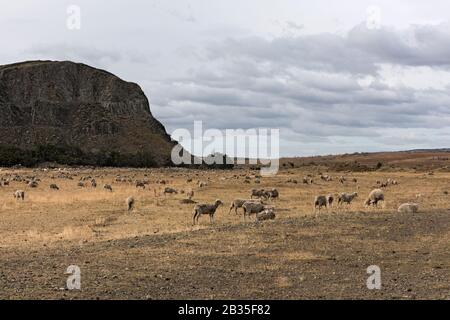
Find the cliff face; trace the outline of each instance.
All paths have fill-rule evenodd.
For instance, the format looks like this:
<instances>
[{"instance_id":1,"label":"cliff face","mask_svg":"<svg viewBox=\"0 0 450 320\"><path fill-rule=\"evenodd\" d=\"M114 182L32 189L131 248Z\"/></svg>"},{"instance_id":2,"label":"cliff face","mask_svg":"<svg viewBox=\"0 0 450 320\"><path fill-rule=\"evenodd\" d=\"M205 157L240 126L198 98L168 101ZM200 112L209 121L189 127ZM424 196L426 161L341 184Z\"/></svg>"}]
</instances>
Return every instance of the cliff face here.
<instances>
[{"instance_id":1,"label":"cliff face","mask_svg":"<svg viewBox=\"0 0 450 320\"><path fill-rule=\"evenodd\" d=\"M110 73L81 64L70 62L32 61L8 65L0 66L0 145L14 146L23 149L32 149L40 145L69 146L78 148L87 153L96 153L116 151L122 154L134 154L138 152L149 152L159 165L169 164L171 150L174 145L161 123L152 116L147 98L137 84L126 82Z\"/></svg>"}]
</instances>

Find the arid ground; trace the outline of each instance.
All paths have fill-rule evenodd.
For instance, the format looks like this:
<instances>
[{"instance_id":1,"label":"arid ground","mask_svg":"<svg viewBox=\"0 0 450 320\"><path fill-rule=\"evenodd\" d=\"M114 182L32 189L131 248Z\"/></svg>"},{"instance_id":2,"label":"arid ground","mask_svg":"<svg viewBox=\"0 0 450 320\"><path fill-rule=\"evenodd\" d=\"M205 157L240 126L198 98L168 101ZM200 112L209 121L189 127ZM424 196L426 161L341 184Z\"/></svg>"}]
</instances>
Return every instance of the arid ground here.
<instances>
[{"instance_id":1,"label":"arid ground","mask_svg":"<svg viewBox=\"0 0 450 320\"><path fill-rule=\"evenodd\" d=\"M0 187L0 298L9 299L301 299L450 299L450 172L443 170L427 171L404 167L373 171L334 171L308 165L290 167L285 165L276 177L263 177L256 183L258 171L246 169L220 171L180 169L1 169L0 177L11 180L9 185ZM245 222L240 208L237 215L228 212L230 203L235 198L249 198L251 188L278 188L281 198L267 202L276 207L276 220L255 223L253 216ZM195 193L193 200L200 203L212 203L219 198L226 204L217 210L215 224L210 224L208 216L201 216L199 225L192 226L193 204L179 203L186 195L181 193L163 196L162 191L167 186ZM336 206L314 214L313 201L314 195L358 191L358 196L351 205ZM364 208L363 202L378 180L384 181L389 178L397 180L398 184L384 188L386 202L379 208ZM81 269L81 290L66 290L66 268L75 264ZM375 264L381 268L381 289L369 290L366 285L367 268ZM398 213L397 208L403 202L417 202L420 206L420 213ZM30 188L22 181L13 181L14 176L40 178L38 188ZM77 186L80 179L89 176L97 180L98 188ZM125 199L131 195L136 199L135 210L127 213ZM17 188L26 191L25 201L17 201L12 194ZM302 178L310 173L315 181L312 185L302 184ZM318 178L319 171L332 176L334 181L327 182ZM135 180L149 180L145 189L135 187ZM102 188L105 183L112 184L113 193ZM51 183L59 185L59 191L49 189ZM343 185L337 180L344 175L347 180ZM116 182L118 176L132 182ZM206 182L207 186L199 188L198 181ZM167 180L165 185L156 182L162 179Z\"/></svg>"}]
</instances>

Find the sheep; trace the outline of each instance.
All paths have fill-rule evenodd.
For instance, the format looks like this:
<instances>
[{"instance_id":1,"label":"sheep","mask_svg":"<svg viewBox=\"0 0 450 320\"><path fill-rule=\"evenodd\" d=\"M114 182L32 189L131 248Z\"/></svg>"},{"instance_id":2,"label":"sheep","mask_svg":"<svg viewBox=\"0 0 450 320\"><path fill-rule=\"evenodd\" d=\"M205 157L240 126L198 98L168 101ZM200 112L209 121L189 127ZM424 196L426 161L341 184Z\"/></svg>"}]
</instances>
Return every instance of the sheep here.
<instances>
[{"instance_id":1,"label":"sheep","mask_svg":"<svg viewBox=\"0 0 450 320\"><path fill-rule=\"evenodd\" d=\"M18 190L14 192L13 195L16 200L22 200L22 202L25 198L25 192L22 190Z\"/></svg>"},{"instance_id":2,"label":"sheep","mask_svg":"<svg viewBox=\"0 0 450 320\"><path fill-rule=\"evenodd\" d=\"M168 194L166 193L173 194L177 194L178 192L178 191L172 188L168 187L167 186L164 190L164 195Z\"/></svg>"},{"instance_id":3,"label":"sheep","mask_svg":"<svg viewBox=\"0 0 450 320\"><path fill-rule=\"evenodd\" d=\"M327 206L331 208L334 200L334 196L333 194L329 194L326 196L326 200Z\"/></svg>"},{"instance_id":4,"label":"sheep","mask_svg":"<svg viewBox=\"0 0 450 320\"><path fill-rule=\"evenodd\" d=\"M279 193L277 189L273 188L271 190L265 191L264 192L265 198L271 199L275 199L279 197Z\"/></svg>"},{"instance_id":5,"label":"sheep","mask_svg":"<svg viewBox=\"0 0 450 320\"><path fill-rule=\"evenodd\" d=\"M352 194L342 193L338 196L338 204L348 203L346 204L350 205L354 198L355 198L359 195L358 194L357 192L353 192Z\"/></svg>"},{"instance_id":6,"label":"sheep","mask_svg":"<svg viewBox=\"0 0 450 320\"><path fill-rule=\"evenodd\" d=\"M201 215L209 215L211 224L214 220L214 215L217 209L220 205L223 205L223 202L219 199L217 199L214 204L199 204L194 207L193 214L193 224L195 225Z\"/></svg>"},{"instance_id":7,"label":"sheep","mask_svg":"<svg viewBox=\"0 0 450 320\"><path fill-rule=\"evenodd\" d=\"M265 193L264 189L253 189L251 190L251 194L250 198L253 199L253 197L260 198L267 198L266 194Z\"/></svg>"},{"instance_id":8,"label":"sheep","mask_svg":"<svg viewBox=\"0 0 450 320\"><path fill-rule=\"evenodd\" d=\"M251 214L253 213L257 214L268 208L261 202L249 201L243 203L242 207L244 211L243 213L244 215L244 220L246 220L246 216Z\"/></svg>"},{"instance_id":9,"label":"sheep","mask_svg":"<svg viewBox=\"0 0 450 320\"><path fill-rule=\"evenodd\" d=\"M126 200L127 210L130 211L133 209L135 201L133 197L128 197Z\"/></svg>"},{"instance_id":10,"label":"sheep","mask_svg":"<svg viewBox=\"0 0 450 320\"><path fill-rule=\"evenodd\" d=\"M419 209L419 205L416 203L404 203L399 206L398 211L400 213L417 213Z\"/></svg>"},{"instance_id":11,"label":"sheep","mask_svg":"<svg viewBox=\"0 0 450 320\"><path fill-rule=\"evenodd\" d=\"M106 190L109 190L111 193L113 191L112 186L108 184L106 184L102 187Z\"/></svg>"},{"instance_id":12,"label":"sheep","mask_svg":"<svg viewBox=\"0 0 450 320\"><path fill-rule=\"evenodd\" d=\"M201 180L198 184L199 188L202 188L207 186L207 183L202 181Z\"/></svg>"},{"instance_id":13,"label":"sheep","mask_svg":"<svg viewBox=\"0 0 450 320\"><path fill-rule=\"evenodd\" d=\"M146 188L145 183L141 181L136 181L135 187L137 188L140 187L144 189Z\"/></svg>"},{"instance_id":14,"label":"sheep","mask_svg":"<svg viewBox=\"0 0 450 320\"><path fill-rule=\"evenodd\" d=\"M59 190L59 187L55 184L51 184L50 187L50 189L57 190Z\"/></svg>"},{"instance_id":15,"label":"sheep","mask_svg":"<svg viewBox=\"0 0 450 320\"><path fill-rule=\"evenodd\" d=\"M96 188L97 186L96 180L94 179L92 179L91 182L91 187Z\"/></svg>"},{"instance_id":16,"label":"sheep","mask_svg":"<svg viewBox=\"0 0 450 320\"><path fill-rule=\"evenodd\" d=\"M36 188L38 187L38 183L37 182L33 180L34 181L30 181L28 184L29 187L32 188Z\"/></svg>"},{"instance_id":17,"label":"sheep","mask_svg":"<svg viewBox=\"0 0 450 320\"><path fill-rule=\"evenodd\" d=\"M194 191L193 190L189 190L186 194L186 195L190 201L192 199L194 195Z\"/></svg>"},{"instance_id":18,"label":"sheep","mask_svg":"<svg viewBox=\"0 0 450 320\"><path fill-rule=\"evenodd\" d=\"M378 202L380 201L384 201L385 200L384 196L384 192L380 189L375 189L371 191L366 201L365 202L365 206L368 206L373 205L378 206Z\"/></svg>"},{"instance_id":19,"label":"sheep","mask_svg":"<svg viewBox=\"0 0 450 320\"><path fill-rule=\"evenodd\" d=\"M233 208L234 210L235 208L235 214L237 214L237 209L242 207L245 202L261 202L261 200L259 199L237 199L233 200L230 206L229 213L230 214Z\"/></svg>"},{"instance_id":20,"label":"sheep","mask_svg":"<svg viewBox=\"0 0 450 320\"><path fill-rule=\"evenodd\" d=\"M267 209L266 209L261 212L256 214L256 220L258 221L271 220L275 219L275 215L274 210L273 208L269 208Z\"/></svg>"},{"instance_id":21,"label":"sheep","mask_svg":"<svg viewBox=\"0 0 450 320\"><path fill-rule=\"evenodd\" d=\"M83 182L82 183L81 181L77 183L77 186L80 187L84 187L85 186Z\"/></svg>"},{"instance_id":22,"label":"sheep","mask_svg":"<svg viewBox=\"0 0 450 320\"><path fill-rule=\"evenodd\" d=\"M319 195L315 197L314 202L314 209L316 209L318 208L320 212L321 207L326 207L327 205L327 200L326 196L320 195Z\"/></svg>"}]
</instances>

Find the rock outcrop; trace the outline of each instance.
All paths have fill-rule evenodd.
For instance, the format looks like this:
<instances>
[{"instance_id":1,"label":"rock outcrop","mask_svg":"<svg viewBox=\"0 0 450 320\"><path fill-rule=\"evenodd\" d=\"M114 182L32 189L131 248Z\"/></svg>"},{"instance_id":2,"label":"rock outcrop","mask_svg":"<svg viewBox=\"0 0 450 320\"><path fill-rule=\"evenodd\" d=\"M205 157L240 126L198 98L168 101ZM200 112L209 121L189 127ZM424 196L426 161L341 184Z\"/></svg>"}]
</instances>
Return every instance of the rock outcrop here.
<instances>
[{"instance_id":1,"label":"rock outcrop","mask_svg":"<svg viewBox=\"0 0 450 320\"><path fill-rule=\"evenodd\" d=\"M146 154L154 159L156 165L170 165L170 154L174 143L163 127L151 114L148 100L141 89L137 84L124 81L110 73L80 63L47 61L30 61L21 63L0 66L0 145L17 147L23 150L31 150L39 146L64 146L64 148L75 148L87 154L94 155L114 152L125 157L137 153Z\"/></svg>"}]
</instances>

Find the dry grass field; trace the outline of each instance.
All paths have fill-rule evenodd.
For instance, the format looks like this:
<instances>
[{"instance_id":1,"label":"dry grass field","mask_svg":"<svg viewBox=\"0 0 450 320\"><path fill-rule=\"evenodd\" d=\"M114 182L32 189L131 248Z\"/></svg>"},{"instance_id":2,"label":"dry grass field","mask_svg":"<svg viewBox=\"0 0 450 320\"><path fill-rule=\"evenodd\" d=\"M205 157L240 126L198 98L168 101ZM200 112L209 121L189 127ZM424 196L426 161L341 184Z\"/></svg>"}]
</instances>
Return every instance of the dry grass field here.
<instances>
[{"instance_id":1,"label":"dry grass field","mask_svg":"<svg viewBox=\"0 0 450 320\"><path fill-rule=\"evenodd\" d=\"M320 180L316 166L303 166L281 170L277 176L261 178L258 184L254 175L260 172L241 169L226 171L175 169L1 169L0 177L11 180L15 176L40 178L38 188L30 188L24 182L14 181L0 189L0 299L97 299L263 299L425 299L450 299L450 172L436 171L432 173L410 169L363 172L322 171L334 177L330 182ZM276 220L255 223L253 216L245 222L240 208L238 215L228 213L230 202L235 198L249 198L251 188L278 188L281 198L267 202L276 208ZM186 194L162 195L165 186L195 193L193 200L200 203L212 203L219 198L226 204L217 211L214 224L210 224L208 216L201 216L199 225L192 226L193 204L180 204ZM316 215L313 208L314 195L358 191L358 196L352 204L323 209ZM363 202L378 180L384 181L389 178L397 180L398 184L384 188L386 202L379 208L364 208ZM65 270L70 264L81 267L81 290L67 290ZM370 264L381 267L382 287L379 291L366 288L367 268ZM419 213L398 213L397 208L403 202L417 202L420 206ZM80 178L88 176L97 179L97 188L77 186ZM26 191L25 201L17 201L12 194L17 188ZM132 195L136 201L133 211L127 212L125 200ZM312 185L302 184L302 178L310 173L315 181ZM146 189L136 188L134 181L148 179ZM118 175L134 182L115 182ZM105 183L112 185L113 193L102 188ZM53 182L59 186L59 191L48 188ZM62 171L74 179L60 178ZM337 180L344 175L347 180L343 185ZM198 181L207 182L207 186L199 188ZM162 179L167 180L165 185L156 182ZM294 178L298 183L286 182Z\"/></svg>"}]
</instances>

